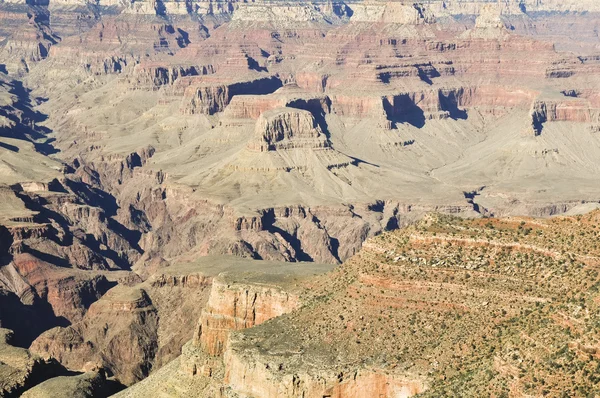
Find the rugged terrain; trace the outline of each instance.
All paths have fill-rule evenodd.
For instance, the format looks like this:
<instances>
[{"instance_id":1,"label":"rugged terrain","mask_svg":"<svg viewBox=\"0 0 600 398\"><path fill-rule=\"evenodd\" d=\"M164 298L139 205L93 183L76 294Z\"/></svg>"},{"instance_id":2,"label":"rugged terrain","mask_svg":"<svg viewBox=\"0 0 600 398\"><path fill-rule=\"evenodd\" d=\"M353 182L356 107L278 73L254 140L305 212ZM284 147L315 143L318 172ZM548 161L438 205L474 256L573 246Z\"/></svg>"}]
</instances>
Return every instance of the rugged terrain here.
<instances>
[{"instance_id":1,"label":"rugged terrain","mask_svg":"<svg viewBox=\"0 0 600 398\"><path fill-rule=\"evenodd\" d=\"M275 397L367 397L512 396L585 397L600 394L599 366L598 295L600 258L597 245L600 216L599 210L582 216L545 219L518 218L465 220L436 213L401 231L388 232L367 242L361 252L334 270L287 288L286 295L277 294L268 309L281 308L283 315L257 325L236 314L234 294L242 288L252 292L245 281L227 281L227 286L214 284L209 305L200 318L200 336L184 347L181 357L142 382L120 393L119 397L141 397L153 390L158 396ZM304 305L296 309L283 306L292 294ZM215 330L232 330L215 346Z\"/></svg>"},{"instance_id":2,"label":"rugged terrain","mask_svg":"<svg viewBox=\"0 0 600 398\"><path fill-rule=\"evenodd\" d=\"M583 213L599 206L600 52L597 32L600 4L594 1L532 0L327 1L156 1L0 0L0 327L13 331L10 339L24 359L1 394L13 395L44 380L24 381L33 363L56 365L61 378L37 385L30 396L51 396L63 386L82 396L100 395L137 382L183 353L164 372L218 376L193 380L193 386L220 394L274 395L286 388L310 394L325 386L340 396L359 394L367 383L409 393L438 390L425 368L383 377L374 363L352 383L334 379L344 373L324 371L316 383L309 368L298 367L298 380L263 383L266 391L256 391L232 369L248 371L263 357L249 349L226 350L230 329L246 328L315 302L309 289L342 283L345 270L370 252L362 243L386 232L410 225L431 212L467 217L546 216ZM451 384L478 394L484 383L460 384L449 376L435 373ZM343 267L320 282L306 277L340 263ZM369 352L349 350L340 364L369 357ZM237 308L226 309L230 300L258 312L240 315ZM426 338L417 334L414 341L433 351ZM258 369L251 379L277 377ZM494 386L499 395L504 392L500 378ZM324 364L335 354L322 352ZM294 327L282 316L282 328ZM528 395L520 384L513 390Z\"/></svg>"}]
</instances>

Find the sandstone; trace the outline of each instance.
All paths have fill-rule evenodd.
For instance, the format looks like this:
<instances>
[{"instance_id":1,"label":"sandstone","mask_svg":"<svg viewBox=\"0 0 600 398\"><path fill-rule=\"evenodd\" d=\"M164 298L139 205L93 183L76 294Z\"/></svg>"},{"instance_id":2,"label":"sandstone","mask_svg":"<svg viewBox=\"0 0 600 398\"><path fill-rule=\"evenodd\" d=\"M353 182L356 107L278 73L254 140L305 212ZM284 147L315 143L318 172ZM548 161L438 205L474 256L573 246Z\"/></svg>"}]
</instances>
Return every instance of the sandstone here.
<instances>
[{"instance_id":1,"label":"sandstone","mask_svg":"<svg viewBox=\"0 0 600 398\"><path fill-rule=\"evenodd\" d=\"M537 100L533 103L532 112L532 125L534 130L537 135L541 134L545 123L552 122L571 122L590 123L598 119L598 110L592 106L589 102L582 100L565 98L560 100Z\"/></svg>"},{"instance_id":2,"label":"sandstone","mask_svg":"<svg viewBox=\"0 0 600 398\"><path fill-rule=\"evenodd\" d=\"M138 396L154 389L160 389L162 394L173 395L172 386L179 386L176 395L205 394L226 397L233 397L237 394L228 388L224 388L221 380L224 375L222 356L231 332L263 323L270 319L298 308L301 287L309 277L326 271L332 267L306 263L301 266L271 262L228 259L222 266L216 258L212 258L211 272L222 271L225 263L228 271L220 273L214 279L207 304L204 308L195 329L194 338L182 347L181 357L153 373L153 376L120 393L120 396Z\"/></svg>"},{"instance_id":3,"label":"sandstone","mask_svg":"<svg viewBox=\"0 0 600 398\"><path fill-rule=\"evenodd\" d=\"M130 82L134 89L138 89L149 86L152 89L157 89L162 86L172 85L179 77L205 75L210 74L215 72L213 65L173 65L154 63L140 64L134 67L134 74L136 80Z\"/></svg>"},{"instance_id":4,"label":"sandstone","mask_svg":"<svg viewBox=\"0 0 600 398\"><path fill-rule=\"evenodd\" d=\"M277 79L270 77L264 77L249 81L230 84L220 84L217 78L212 80L204 79L181 79L175 90L184 91L184 97L181 109L182 113L199 113L212 114L223 111L230 101L232 97L240 91L249 94L265 94L276 90L280 84Z\"/></svg>"},{"instance_id":5,"label":"sandstone","mask_svg":"<svg viewBox=\"0 0 600 398\"><path fill-rule=\"evenodd\" d=\"M524 307L549 308L552 301L540 291L522 290L522 295L507 293L505 289L525 289L516 280L503 279L504 289L491 284L489 292L477 291L485 297L454 301L456 295L470 294L455 284L469 283L471 278L486 278L491 267L501 267L514 278L531 277L531 268L522 275L512 267L475 259L455 262L446 256L449 250L487 252L487 245L503 246L505 255L519 257L519 253L526 253L551 266L559 263L561 254L545 248L538 232L517 242L492 231L493 240L466 238L476 231L490 230L490 225L510 233L531 228L543 230L542 235L553 233L570 233L574 218L540 222L536 220L521 218L498 220L460 221L451 217L427 217L416 226L396 234L399 238L383 235L370 242L360 254L346 263L336 276L328 275L323 279L326 300L317 292L312 292L315 301L296 311L253 328L232 333L225 354L225 382L238 393L257 396L367 396L375 391L381 396L436 396L450 390L446 383L453 377L461 378L462 371L452 372L456 352L468 353L467 358L475 356L487 357L473 361L473 372L483 372L482 366L494 367L501 377L528 377L523 374L537 367L530 361L540 353L536 350L516 348L510 338L486 337L475 338L471 346L457 343L456 350L446 350L423 361L423 354L437 346L424 343L422 350L417 340L452 333L464 333L458 329L443 327L444 332L434 327L435 321L422 318L425 312L439 312L437 316L455 318L448 313L461 313L458 322L481 311L482 320L494 312L494 305L506 306L501 319L510 323L510 305L504 301L504 297L513 297L512 303ZM451 291L431 293L436 281L429 278L403 280L401 269L405 263L418 274L424 271L445 276L451 268L470 275L437 286ZM533 318L520 321L528 324L535 336L561 341L563 332ZM487 381L461 380L462 388L487 390L495 385ZM501 340L506 345L499 348L504 365L498 365L498 358L477 347L488 344L496 346ZM505 369L518 361L517 356L510 357L517 349L526 359L522 358L520 376ZM447 235L438 229L441 224L466 228L459 239L454 232ZM575 228L588 229L598 213L594 212L579 219ZM410 236L407 250L394 246L404 241L400 234ZM561 289L563 283L576 283L577 278L566 277L553 288ZM407 320L388 314L406 311ZM386 359L381 357L384 349L396 353ZM528 388L520 384L514 388L522 392ZM558 374L552 383L563 383ZM587 261L595 264L596 258L590 257ZM373 306L374 311L367 310L364 306ZM414 326L419 321L425 329ZM470 336L479 332L469 329ZM439 239L447 239L447 243L441 244ZM402 349L405 341L410 349ZM496 317L492 322L504 322ZM443 364L448 354L448 366ZM350 303L356 299L362 304ZM422 356L412 360L411 355Z\"/></svg>"},{"instance_id":6,"label":"sandstone","mask_svg":"<svg viewBox=\"0 0 600 398\"><path fill-rule=\"evenodd\" d=\"M448 336L435 336L435 328L468 327L462 316L477 324L492 325L475 301L491 311L513 310L494 300L493 283L477 278L486 263L469 257L458 261L483 291L464 296L447 284L456 283L469 291L470 283L437 277L463 275L435 247L449 244L478 255L482 247L520 253L522 258L490 258L507 266L488 275L515 297L514 308L530 311L528 293L503 281L515 277L536 292L535 302L565 295L542 278L531 288L517 265L533 252L549 263L558 249L534 242L513 246L473 226L450 227L429 220L418 228L443 225L459 235L462 227L500 241L486 246L486 239L423 237L413 230L406 244L382 244L376 237L411 224L430 211L470 216L577 214L598 204L598 105L597 2L545 0L388 2L200 1L101 1L93 5L71 0L9 1L0 4L0 324L15 330L14 342L46 358L55 358L71 370L89 373L38 387L34 394L48 394L63 385L75 394L96 389L101 367L128 386L162 369L176 381L160 388L166 394L215 396L256 395L284 396L290 391L305 395L358 396L375 389L385 396L421 394L452 395L450 385L467 385L472 395L504 393L503 382L522 395L544 395L533 379L507 380L505 373L518 377L510 345L485 358L462 346L433 347ZM340 264L355 279L314 280L306 291L266 276L246 279L239 275L257 261L256 268L285 267L282 261L310 269L309 262ZM381 322L387 334L366 338L366 329L391 315L405 329ZM462 359L470 355L498 377L484 389L483 374ZM591 354L598 342L569 340L569 350ZM458 361L477 375L469 383L456 375ZM354 342L349 353L326 351L338 341ZM385 271L397 266L410 277L374 272L374 263ZM424 317L419 329L410 325L411 315ZM547 374L563 388L569 388L557 374ZM522 229L512 238L531 240ZM347 308L365 309L354 318ZM390 351L387 341L401 359L385 355ZM167 365L184 348L176 366ZM219 260L221 254L245 259ZM412 274L416 266L428 275ZM381 252L395 252L381 261ZM461 358L447 357L448 349Z\"/></svg>"},{"instance_id":7,"label":"sandstone","mask_svg":"<svg viewBox=\"0 0 600 398\"><path fill-rule=\"evenodd\" d=\"M230 103L225 110L224 114L227 118L238 119L258 119L261 114L265 112L276 108L287 107L302 109L309 111L314 115L321 116L330 113L331 109L331 101L328 96L311 94L310 90L306 91L300 88L295 84L288 84L271 94L267 95L237 95L233 97Z\"/></svg>"},{"instance_id":8,"label":"sandstone","mask_svg":"<svg viewBox=\"0 0 600 398\"><path fill-rule=\"evenodd\" d=\"M318 8L311 4L289 4L285 5L249 4L240 4L233 14L232 22L241 21L254 23L269 22L281 24L298 23L324 23L326 20L326 16L322 14Z\"/></svg>"},{"instance_id":9,"label":"sandstone","mask_svg":"<svg viewBox=\"0 0 600 398\"><path fill-rule=\"evenodd\" d=\"M92 361L109 368L122 384L130 384L147 375L151 367L150 363L157 349L158 313L142 289L117 287L112 289L107 295L90 306L87 319L66 328L56 328L43 333L32 343L31 350L44 357L57 359L70 369L82 370L88 362Z\"/></svg>"},{"instance_id":10,"label":"sandstone","mask_svg":"<svg viewBox=\"0 0 600 398\"><path fill-rule=\"evenodd\" d=\"M88 274L83 272L77 273L66 272L41 261L30 255L24 254L15 257L14 264L18 273L36 292L38 297L48 302L52 307L55 315L64 317L72 322L80 320L89 306L106 292L110 288L111 284L105 276L92 273Z\"/></svg>"},{"instance_id":11,"label":"sandstone","mask_svg":"<svg viewBox=\"0 0 600 398\"><path fill-rule=\"evenodd\" d=\"M314 149L321 148L327 148L329 144L326 138L310 112L306 111L297 110L290 108L283 108L263 113L257 122L255 133L257 143L251 144L250 148L261 152L265 151L283 149L301 148L307 146Z\"/></svg>"},{"instance_id":12,"label":"sandstone","mask_svg":"<svg viewBox=\"0 0 600 398\"><path fill-rule=\"evenodd\" d=\"M274 286L259 284L255 285L236 282L234 275L223 275L213 281L210 297L206 306L203 310L194 337L194 344L201 347L203 351L210 355L217 356L222 355L226 348L226 344L230 331L248 328L262 323L277 316L290 312L299 306L299 301L297 297Z\"/></svg>"},{"instance_id":13,"label":"sandstone","mask_svg":"<svg viewBox=\"0 0 600 398\"><path fill-rule=\"evenodd\" d=\"M31 350L45 358L54 358L69 368L78 371L88 371L92 368L104 368L121 383L129 385L148 375L152 369L159 368L179 355L183 344L193 338L198 320L204 308L208 318L214 313L218 323L221 313L225 316L232 312L231 322L225 321L223 330L206 328L206 336L213 336L215 346L226 341L228 328L239 328L257 324L296 307L296 298L289 296L276 285L268 286L240 284L229 289L226 282L219 282L230 278L225 276L213 283L213 274L224 268L231 267L240 270L252 267L261 267L248 260L209 258L196 265L180 265L159 269L144 282L130 287L120 285L110 290L90 307L84 318L67 327L58 327L42 333L31 345ZM273 267L277 270L276 264L263 264L263 268ZM257 294L255 300L245 294L248 288L248 295ZM247 305L246 309L242 313L242 305Z\"/></svg>"},{"instance_id":14,"label":"sandstone","mask_svg":"<svg viewBox=\"0 0 600 398\"><path fill-rule=\"evenodd\" d=\"M373 2L373 1L351 6L353 10L352 21L369 22L376 22L406 24L422 24L435 22L435 17L428 7L418 3L410 4L405 4L397 2Z\"/></svg>"},{"instance_id":15,"label":"sandstone","mask_svg":"<svg viewBox=\"0 0 600 398\"><path fill-rule=\"evenodd\" d=\"M344 397L365 397L370 396L374 393L384 397L410 397L425 391L426 385L423 381L367 371L346 375L342 373L332 373L328 375L322 372L317 376L309 374L296 373L292 376L286 374L282 377L271 371L271 364L248 364L247 360L238 358L235 352L227 351L224 360L227 371L224 380L236 393L264 397L299 396L303 394L307 396L327 396L339 398ZM285 372L285 362L278 365L274 371Z\"/></svg>"}]
</instances>

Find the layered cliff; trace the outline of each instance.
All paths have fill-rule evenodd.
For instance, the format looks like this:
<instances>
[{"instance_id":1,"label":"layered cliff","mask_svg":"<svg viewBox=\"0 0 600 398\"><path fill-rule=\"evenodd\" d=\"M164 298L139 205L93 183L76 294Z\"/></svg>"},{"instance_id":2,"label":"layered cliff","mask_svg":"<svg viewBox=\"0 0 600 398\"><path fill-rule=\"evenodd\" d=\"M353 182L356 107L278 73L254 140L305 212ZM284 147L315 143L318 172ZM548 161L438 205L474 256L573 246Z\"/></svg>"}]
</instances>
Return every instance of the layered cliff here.
<instances>
[{"instance_id":1,"label":"layered cliff","mask_svg":"<svg viewBox=\"0 0 600 398\"><path fill-rule=\"evenodd\" d=\"M126 397L142 396L151 392L160 394L181 396L201 394L210 396L231 397L237 396L237 392L223 385L223 378L228 367L224 367L223 356L228 350L228 344L232 332L256 326L274 318L293 311L300 307L302 303L300 296L314 276L330 270L332 266L305 263L298 265L269 262L236 260L226 258L227 268L215 264L210 269L217 270L226 270L213 278L209 297L195 326L193 339L184 345L178 358L155 372L148 378L123 391L117 396Z\"/></svg>"},{"instance_id":2,"label":"layered cliff","mask_svg":"<svg viewBox=\"0 0 600 398\"><path fill-rule=\"evenodd\" d=\"M206 300L206 290L210 285L210 279L200 274L169 275L157 274L151 278L152 282L131 287L118 286L110 290L99 300L93 303L83 319L67 327L58 327L42 333L32 344L30 350L45 358L55 358L70 369L81 371L101 368L106 369L121 383L128 385L140 380L148 375L154 366L158 368L177 356L183 344L192 337L193 326Z\"/></svg>"},{"instance_id":3,"label":"layered cliff","mask_svg":"<svg viewBox=\"0 0 600 398\"><path fill-rule=\"evenodd\" d=\"M300 310L253 328L232 334L225 357L225 383L240 394L269 397L274 396L329 395L343 397L367 396L375 391L382 396L435 396L459 393L476 396L491 391L495 393L533 394L556 390L577 395L576 391L596 391L597 385L585 375L596 364L595 357L584 355L579 347L597 344L593 334L571 334L576 327L569 320L579 319L583 329L593 321L597 256L589 251L589 240L595 238L594 225L598 212L589 215L545 221L522 219L467 221L436 216L402 232L382 235L368 243L362 252L333 273L322 277L321 290L313 291L314 299ZM560 295L567 291L578 296L591 315L578 315L579 309L566 310L569 299ZM564 377L563 371L541 365L540 358L562 363L574 376L574 381ZM560 240L575 232L583 238L576 246ZM547 279L551 269L563 269L562 277ZM581 278L590 278L579 290ZM543 374L545 383L534 382ZM560 252L569 246L569 252Z\"/></svg>"},{"instance_id":4,"label":"layered cliff","mask_svg":"<svg viewBox=\"0 0 600 398\"><path fill-rule=\"evenodd\" d=\"M292 311L300 305L298 297L275 286L256 284L247 284L236 282L234 275L223 275L213 281L211 292L207 305L203 310L194 335L193 343L209 355L218 356L223 354L230 331L248 328L262 323L270 319Z\"/></svg>"},{"instance_id":5,"label":"layered cliff","mask_svg":"<svg viewBox=\"0 0 600 398\"><path fill-rule=\"evenodd\" d=\"M359 254L331 272L310 278L294 278L283 284L281 279L264 274L220 276L214 285L206 312L202 313L198 338L184 347L182 357L135 386L122 392L119 397L138 397L152 390L171 397L199 394L219 396L293 397L308 396L359 397L376 395L390 397L499 394L536 395L558 391L570 395L597 392L596 377L589 377L598 362L594 353L599 339L589 326L595 322L598 275L595 268L600 261L591 244L596 237L595 225L600 214L597 210L584 215L543 219L520 218L468 220L433 214L411 227L370 240ZM290 291L298 297L289 313L280 303L290 303ZM267 314L280 316L267 320ZM282 288L290 290L282 296Z\"/></svg>"},{"instance_id":6,"label":"layered cliff","mask_svg":"<svg viewBox=\"0 0 600 398\"><path fill-rule=\"evenodd\" d=\"M135 383L176 357L190 338L175 373L195 386L204 383L206 394L359 396L370 389L391 396L438 390L433 362L430 369L415 356L393 368L393 358L363 364L357 357L373 357L360 336L348 335L325 321L341 314L323 310L323 324L296 307L303 303L322 309L316 298L270 279L245 281L218 278L208 298L215 271L198 257L227 255L255 260L340 264L360 252L363 242L412 223L431 210L465 216L530 214L548 216L594 206L600 199L596 182L600 152L597 83L600 60L597 40L598 6L593 2L524 1L330 2L145 1L88 3L54 0L0 3L0 324L15 330L15 342L48 358L55 357L72 370L97 372L66 381L94 389L102 367L126 384ZM372 300L352 302L385 316L391 315L371 301L390 303L399 319L408 316L387 295L415 307L456 308L459 303L431 296L428 302L397 293L410 288L387 285L360 264L356 280L339 288L373 295ZM287 363L278 359L281 341L264 340L276 348L268 352L245 343L262 341L273 329L299 347L315 341L303 354L311 363L295 363L299 354L291 349ZM320 345L336 339L362 342L345 357L337 352L317 352ZM499 372L512 369L504 353L495 366ZM416 331L410 345L434 341ZM229 332L263 323L247 335ZM453 370L442 376L462 387ZM502 392L506 381L501 377L491 388ZM52 383L38 388L39 395L56 388ZM368 346L386 352L379 339ZM179 265L200 262L193 272ZM265 321L291 311L296 315ZM472 314L476 304L464 298ZM297 321L309 329L297 333ZM467 383L477 394L485 390ZM380 321L365 313L373 325ZM391 344L405 344L393 336ZM575 342L586 348L595 343Z\"/></svg>"}]
</instances>

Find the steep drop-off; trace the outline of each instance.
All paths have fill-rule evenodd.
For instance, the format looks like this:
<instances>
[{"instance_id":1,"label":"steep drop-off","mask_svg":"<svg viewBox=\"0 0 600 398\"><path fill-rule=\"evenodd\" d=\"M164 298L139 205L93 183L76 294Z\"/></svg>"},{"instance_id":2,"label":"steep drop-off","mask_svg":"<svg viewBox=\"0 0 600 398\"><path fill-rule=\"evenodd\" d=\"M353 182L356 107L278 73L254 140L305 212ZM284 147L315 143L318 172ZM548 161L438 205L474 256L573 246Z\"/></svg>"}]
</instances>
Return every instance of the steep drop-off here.
<instances>
[{"instance_id":1,"label":"steep drop-off","mask_svg":"<svg viewBox=\"0 0 600 398\"><path fill-rule=\"evenodd\" d=\"M328 298L327 282L338 286L356 301L345 305L384 317L391 315L364 297L369 293L377 303L389 303L388 295L421 310L424 300L451 310L465 304L466 319L489 322L469 296L460 303L425 297L437 290L428 284L422 298L405 297L423 281L387 286L387 279L400 278L393 272L381 281L371 269L352 270L370 251L362 243L413 223L430 212L468 216L551 216L593 209L600 200L598 185L600 142L598 23L600 9L595 1L430 1L424 2L188 1L82 2L70 0L0 1L0 326L14 330L12 343L49 362L52 357L75 374L39 385L30 394L46 395L61 388L83 394L123 383L131 386L183 353L165 372L209 394L358 396L373 389L389 396L465 389L480 394L484 385L501 395L509 387L530 396L534 379L516 383L506 377L518 373L504 356L490 369L488 356L479 358L488 371L506 372L488 385L480 372L461 379L455 361L425 365L426 355L446 358L422 328L409 343L427 352L401 362L383 353L383 360L367 349L398 352L405 343L394 337L363 344L364 326L345 325L357 335L338 330L348 316L318 301L312 290ZM335 275L353 274L356 280L290 283L263 271L274 266L293 274L310 263L345 264ZM309 341L318 346L338 341L360 341L346 353L321 351L314 360ZM275 359L287 343L306 348L307 364L296 363L298 351L290 351L288 363ZM513 310L487 298L487 284L482 295L497 312ZM587 374L577 374L573 385L586 390ZM323 312L323 322L305 315L308 307ZM275 348L268 352L247 342L261 340ZM412 317L392 301L393 316ZM237 276L250 267L259 273L256 278ZM556 376L556 388L575 392ZM535 293L545 301L555 290ZM546 368L535 379L556 375ZM516 286L515 297L530 297ZM472 352L450 344L452 352ZM429 323L442 327L442 315ZM529 304L510 304L528 312ZM445 284L439 295L451 295ZM517 285L529 286L524 276Z\"/></svg>"}]
</instances>

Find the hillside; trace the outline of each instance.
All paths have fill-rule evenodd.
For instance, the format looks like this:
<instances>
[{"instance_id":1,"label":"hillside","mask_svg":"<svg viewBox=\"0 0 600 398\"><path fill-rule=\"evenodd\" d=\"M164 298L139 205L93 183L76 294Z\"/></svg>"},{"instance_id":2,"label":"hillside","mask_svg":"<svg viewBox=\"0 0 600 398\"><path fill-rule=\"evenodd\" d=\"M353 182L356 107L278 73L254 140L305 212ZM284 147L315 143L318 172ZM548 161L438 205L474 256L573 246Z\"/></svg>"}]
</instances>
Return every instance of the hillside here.
<instances>
[{"instance_id":1,"label":"hillside","mask_svg":"<svg viewBox=\"0 0 600 398\"><path fill-rule=\"evenodd\" d=\"M14 396L27 389L30 396L55 396L62 386L78 396L99 396L131 386L123 395L162 391L166 395L247 396L359 396L375 389L385 396L428 395L569 396L597 394L595 316L596 213L580 216L600 207L600 78L600 3L591 0L263 1L211 0L157 1L0 0L0 324L7 341L3 348L20 360L3 360L0 396ZM33 367L53 370L35 375Z\"/></svg>"},{"instance_id":2,"label":"hillside","mask_svg":"<svg viewBox=\"0 0 600 398\"><path fill-rule=\"evenodd\" d=\"M409 396L511 396L586 397L599 393L598 366L598 319L599 255L597 243L599 211L582 216L545 219L520 218L467 220L436 214L428 216L414 226L369 240L361 252L334 270L305 283L303 292L299 295L302 307L254 327L230 334L223 356L220 372L213 373L211 382L226 386L229 396L286 397L311 396L356 397L379 395L386 397ZM165 396L184 396L197 390L168 390L172 383L196 387L207 375L190 376L183 366L179 372L169 368L124 392L122 397L135 397L158 381ZM178 361L185 364L191 357L188 348ZM202 346L206 356L210 357L211 351Z\"/></svg>"}]
</instances>

